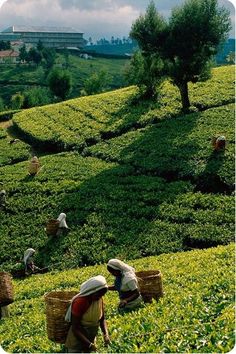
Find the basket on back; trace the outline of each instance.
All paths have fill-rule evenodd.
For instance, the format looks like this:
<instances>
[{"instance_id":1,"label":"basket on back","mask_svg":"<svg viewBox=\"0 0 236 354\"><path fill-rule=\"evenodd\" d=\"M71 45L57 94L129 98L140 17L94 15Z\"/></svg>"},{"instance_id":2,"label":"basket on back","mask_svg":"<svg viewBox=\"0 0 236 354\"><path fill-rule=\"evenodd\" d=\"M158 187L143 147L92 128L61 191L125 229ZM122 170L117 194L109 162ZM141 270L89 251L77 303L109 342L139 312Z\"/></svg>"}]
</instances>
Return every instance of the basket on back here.
<instances>
[{"instance_id":1,"label":"basket on back","mask_svg":"<svg viewBox=\"0 0 236 354\"><path fill-rule=\"evenodd\" d=\"M213 148L215 151L221 151L225 150L226 144L226 140L225 136L221 135L217 136L213 136L212 138L212 142Z\"/></svg>"},{"instance_id":2,"label":"basket on back","mask_svg":"<svg viewBox=\"0 0 236 354\"><path fill-rule=\"evenodd\" d=\"M140 271L135 273L137 277L139 286L140 292L143 298L144 302L151 302L153 297L156 300L163 296L162 276L160 271L158 270L149 270L147 271Z\"/></svg>"},{"instance_id":3,"label":"basket on back","mask_svg":"<svg viewBox=\"0 0 236 354\"><path fill-rule=\"evenodd\" d=\"M44 296L46 304L46 310L47 332L48 338L54 342L63 344L65 342L70 325L71 324L65 321L65 316L68 308L70 304L71 300L77 293L76 291L53 291L48 293Z\"/></svg>"},{"instance_id":4,"label":"basket on back","mask_svg":"<svg viewBox=\"0 0 236 354\"><path fill-rule=\"evenodd\" d=\"M6 272L0 272L0 306L6 306L10 304L14 301L13 290L12 278L10 274Z\"/></svg>"},{"instance_id":5,"label":"basket on back","mask_svg":"<svg viewBox=\"0 0 236 354\"><path fill-rule=\"evenodd\" d=\"M34 175L35 175L39 172L40 168L40 164L38 158L35 156L34 156L29 163L29 168L28 166L29 174L33 176Z\"/></svg>"},{"instance_id":6,"label":"basket on back","mask_svg":"<svg viewBox=\"0 0 236 354\"><path fill-rule=\"evenodd\" d=\"M47 235L56 236L57 232L59 228L59 221L55 219L52 219L48 220L46 227L46 231Z\"/></svg>"}]
</instances>

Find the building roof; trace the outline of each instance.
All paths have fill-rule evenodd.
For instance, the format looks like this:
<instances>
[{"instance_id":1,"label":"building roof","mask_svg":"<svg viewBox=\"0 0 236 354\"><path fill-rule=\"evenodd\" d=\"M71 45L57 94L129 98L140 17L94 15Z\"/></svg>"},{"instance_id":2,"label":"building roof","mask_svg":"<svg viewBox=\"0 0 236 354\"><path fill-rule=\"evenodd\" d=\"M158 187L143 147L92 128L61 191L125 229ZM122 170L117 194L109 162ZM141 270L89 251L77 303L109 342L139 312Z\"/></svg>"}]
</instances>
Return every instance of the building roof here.
<instances>
[{"instance_id":1,"label":"building roof","mask_svg":"<svg viewBox=\"0 0 236 354\"><path fill-rule=\"evenodd\" d=\"M37 32L56 33L78 33L83 34L83 32L81 32L71 27L61 27L41 26L28 26L18 25L14 25L12 26L11 26L2 31L2 33L9 33L28 32Z\"/></svg>"},{"instance_id":2,"label":"building roof","mask_svg":"<svg viewBox=\"0 0 236 354\"><path fill-rule=\"evenodd\" d=\"M14 57L18 57L19 55L16 51L12 50L4 50L0 51L0 58Z\"/></svg>"}]
</instances>

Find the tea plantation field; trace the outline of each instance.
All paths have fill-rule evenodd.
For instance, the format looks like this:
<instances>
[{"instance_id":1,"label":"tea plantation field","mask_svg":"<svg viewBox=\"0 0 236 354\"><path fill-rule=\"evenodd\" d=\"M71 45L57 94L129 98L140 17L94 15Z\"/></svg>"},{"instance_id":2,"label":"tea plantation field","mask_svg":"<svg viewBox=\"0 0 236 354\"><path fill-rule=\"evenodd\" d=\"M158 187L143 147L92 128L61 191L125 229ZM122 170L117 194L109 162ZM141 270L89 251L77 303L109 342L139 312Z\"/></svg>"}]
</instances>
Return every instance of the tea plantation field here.
<instances>
[{"instance_id":1,"label":"tea plantation field","mask_svg":"<svg viewBox=\"0 0 236 354\"><path fill-rule=\"evenodd\" d=\"M133 87L126 88L102 94L75 99L66 101L62 103L25 110L15 115L13 120L15 127L31 144L38 145L47 149L68 150L75 149L80 151L88 145L94 144L102 140L116 136L138 127L143 127L149 124L157 123L168 118L179 116L181 113L181 101L177 89L168 82L165 82L160 99L157 103L149 102L143 102L139 103L137 96L137 89ZM219 106L234 102L234 66L214 68L212 79L204 83L199 83L194 85L190 85L190 97L193 105L202 110L212 107Z\"/></svg>"},{"instance_id":2,"label":"tea plantation field","mask_svg":"<svg viewBox=\"0 0 236 354\"><path fill-rule=\"evenodd\" d=\"M98 95L84 97L46 106L11 113L7 122L5 116L0 117L0 187L7 191L7 205L0 213L0 270L13 272L19 268L25 249L31 247L37 250L35 261L38 266L48 266L51 272L46 275L36 275L24 280L14 280L17 301L11 306L12 317L0 322L0 337L3 348L10 352L63 352L63 348L46 340L43 294L54 289L77 289L84 279L99 273L108 276L104 265L109 258L125 259L138 270L158 268L162 271L166 295L159 302L146 305L132 315L121 316L116 313L116 296L111 294L106 295L108 321L113 342L109 348L104 348L99 338L100 352L228 352L234 347L234 309L233 311L235 218L234 207L235 160L234 123L234 66L214 68L212 79L206 82L190 85L191 113L182 115L179 92L168 82L164 83L159 101L155 102L140 100L135 86ZM58 216L62 212L66 213L70 230L59 237L49 237L45 231L47 220ZM36 153L39 157L41 168L37 176L29 176L28 171L29 158ZM211 140L214 135L226 135L227 145L224 151L214 152Z\"/></svg>"},{"instance_id":3,"label":"tea plantation field","mask_svg":"<svg viewBox=\"0 0 236 354\"><path fill-rule=\"evenodd\" d=\"M212 79L204 84L192 85L190 90L193 102L205 105L203 110L183 116L178 114L180 107L179 97L173 86L166 81L161 103L135 102L135 86L114 92L67 101L63 103L25 110L13 115L13 129L2 129L0 142L5 152L1 157L0 178L8 194L8 206L1 216L0 231L3 241L0 246L0 260L3 268L11 270L21 260L24 249L30 246L38 250L37 261L41 266L57 264L57 268L102 262L113 256L134 258L201 247L209 247L234 241L234 198L232 194L234 187L234 105L229 103L233 98L233 66L214 69ZM47 220L57 216L61 211L66 212L71 232L58 239L48 238L44 230ZM45 153L40 158L42 168L39 174L33 178L28 175L29 146L24 141L31 142L40 154ZM212 150L211 139L214 134L224 134L227 138L227 150L217 153ZM11 145L7 133L13 132L23 140ZM66 152L57 153L59 145L61 150L74 150Z\"/></svg>"},{"instance_id":4,"label":"tea plantation field","mask_svg":"<svg viewBox=\"0 0 236 354\"><path fill-rule=\"evenodd\" d=\"M226 353L233 349L234 344L234 244L203 250L166 254L136 260L129 263L137 270L148 269L159 269L162 273L165 296L157 303L154 299L151 304L146 304L137 311L123 315L118 314L116 308L118 299L114 293L109 293L105 296L106 316L112 343L107 349L103 346L101 332L98 336L99 353L134 353L159 352L170 353L184 352L205 353ZM47 339L44 293L58 289L77 290L82 282L94 275L103 274L107 279L108 283L112 283L112 277L108 275L105 265L92 266L65 271L33 276L25 280L14 281L15 293L15 301L10 307L11 317L0 321L0 342L3 349L8 352L21 353L47 353L64 352L63 346L54 343Z\"/></svg>"}]
</instances>

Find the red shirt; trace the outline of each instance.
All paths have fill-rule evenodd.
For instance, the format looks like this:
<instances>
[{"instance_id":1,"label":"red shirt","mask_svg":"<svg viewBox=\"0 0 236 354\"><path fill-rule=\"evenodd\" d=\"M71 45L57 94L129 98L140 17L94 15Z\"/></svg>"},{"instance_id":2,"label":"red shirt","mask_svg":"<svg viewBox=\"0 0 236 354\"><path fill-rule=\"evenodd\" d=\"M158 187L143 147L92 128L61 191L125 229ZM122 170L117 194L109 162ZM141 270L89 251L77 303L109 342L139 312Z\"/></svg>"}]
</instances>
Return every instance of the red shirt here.
<instances>
[{"instance_id":1,"label":"red shirt","mask_svg":"<svg viewBox=\"0 0 236 354\"><path fill-rule=\"evenodd\" d=\"M87 310L91 304L91 301L88 296L84 296L86 297L79 297L74 300L72 304L72 308L71 311L73 315L73 316L82 318L80 317L84 316L83 315Z\"/></svg>"}]
</instances>

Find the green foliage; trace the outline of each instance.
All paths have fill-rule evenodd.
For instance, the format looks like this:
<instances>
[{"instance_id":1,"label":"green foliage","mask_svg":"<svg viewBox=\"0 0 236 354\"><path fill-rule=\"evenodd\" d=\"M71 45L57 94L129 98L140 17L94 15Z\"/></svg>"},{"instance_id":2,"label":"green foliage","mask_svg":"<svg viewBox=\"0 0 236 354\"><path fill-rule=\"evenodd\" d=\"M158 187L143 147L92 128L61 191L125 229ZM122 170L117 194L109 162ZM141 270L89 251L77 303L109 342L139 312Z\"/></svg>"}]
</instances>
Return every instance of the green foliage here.
<instances>
[{"instance_id":1,"label":"green foliage","mask_svg":"<svg viewBox=\"0 0 236 354\"><path fill-rule=\"evenodd\" d=\"M138 85L141 89L144 88L144 96L151 98L151 97L155 98L160 88L160 86L164 79L164 64L162 56L156 47L156 43L164 40L166 28L167 25L163 17L157 13L154 2L151 1L145 14L140 16L133 24L130 33L130 37L136 40L142 50L137 54L135 54L131 60L129 72L132 78L137 73L137 78L131 82ZM159 44L158 47L160 49Z\"/></svg>"},{"instance_id":2,"label":"green foliage","mask_svg":"<svg viewBox=\"0 0 236 354\"><path fill-rule=\"evenodd\" d=\"M32 62L36 64L37 65L39 65L42 60L42 56L41 52L36 49L37 48L31 47L28 52L27 55L27 62Z\"/></svg>"},{"instance_id":3,"label":"green foliage","mask_svg":"<svg viewBox=\"0 0 236 354\"><path fill-rule=\"evenodd\" d=\"M11 45L10 41L6 41L0 40L0 51L3 50L7 50L11 49Z\"/></svg>"},{"instance_id":4,"label":"green foliage","mask_svg":"<svg viewBox=\"0 0 236 354\"><path fill-rule=\"evenodd\" d=\"M23 94L24 100L23 107L26 108L34 107L49 104L52 99L51 96L51 94L47 88L38 87L34 87L29 90L24 91Z\"/></svg>"},{"instance_id":5,"label":"green foliage","mask_svg":"<svg viewBox=\"0 0 236 354\"><path fill-rule=\"evenodd\" d=\"M101 72L94 72L90 77L85 80L84 85L84 94L86 95L90 95L100 93L106 90L108 86L110 79L108 73L104 71L99 71Z\"/></svg>"},{"instance_id":6,"label":"green foliage","mask_svg":"<svg viewBox=\"0 0 236 354\"><path fill-rule=\"evenodd\" d=\"M22 107L24 103L25 98L22 94L18 92L19 93L14 94L11 99L11 106L13 110L16 110L22 108Z\"/></svg>"},{"instance_id":7,"label":"green foliage","mask_svg":"<svg viewBox=\"0 0 236 354\"><path fill-rule=\"evenodd\" d=\"M27 55L28 55L25 44L21 47L20 46L19 53L19 58L21 62L25 62L27 59Z\"/></svg>"},{"instance_id":8,"label":"green foliage","mask_svg":"<svg viewBox=\"0 0 236 354\"><path fill-rule=\"evenodd\" d=\"M159 74L163 68L163 63L157 55L153 54L149 56L145 57L140 51L135 52L125 70L124 75L128 83L137 85L139 87L142 98L157 98L160 88L161 84L164 80L164 76Z\"/></svg>"},{"instance_id":9,"label":"green foliage","mask_svg":"<svg viewBox=\"0 0 236 354\"><path fill-rule=\"evenodd\" d=\"M210 353L219 352L230 352L233 348L235 343L234 330L235 325L234 298L234 245L228 245L206 250L172 254L164 254L157 257L150 257L128 262L137 270L160 269L163 277L164 296L158 303L154 301L133 312L122 315L118 314L116 309L118 300L117 295L109 291L104 298L107 323L112 342L108 348L103 346L102 337L100 331L98 337L98 348L101 353L186 352ZM1 332L0 339L1 346L5 351L17 353L32 352L43 352L52 353L65 351L60 345L54 343L47 339L45 307L43 295L47 292L61 289L78 290L82 282L95 275L102 274L107 278L108 274L105 265L97 265L93 267L85 267L66 271L34 276L25 280L14 281L15 295L15 301L10 307L11 317L0 321ZM108 282L111 283L114 279L108 278Z\"/></svg>"},{"instance_id":10,"label":"green foliage","mask_svg":"<svg viewBox=\"0 0 236 354\"><path fill-rule=\"evenodd\" d=\"M1 150L0 159L0 167L3 166L10 164L13 164L26 159L29 157L29 145L28 145L21 141L17 141L17 143L11 144L10 143L11 140L4 129L0 128L0 152ZM1 178L2 183L4 183L4 177L3 179Z\"/></svg>"},{"instance_id":11,"label":"green foliage","mask_svg":"<svg viewBox=\"0 0 236 354\"><path fill-rule=\"evenodd\" d=\"M0 97L0 111L3 111L5 107L4 102L2 97Z\"/></svg>"},{"instance_id":12,"label":"green foliage","mask_svg":"<svg viewBox=\"0 0 236 354\"><path fill-rule=\"evenodd\" d=\"M49 87L52 93L59 98L63 100L68 96L71 89L72 82L71 81L71 76L69 72L65 70L59 70L58 68L54 68L49 74L48 79Z\"/></svg>"}]
</instances>

